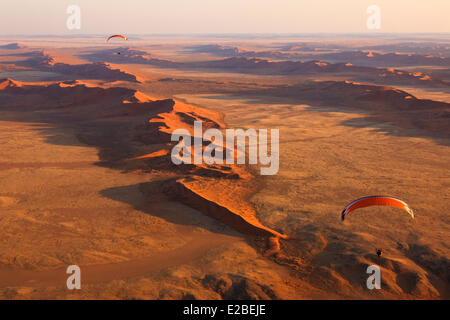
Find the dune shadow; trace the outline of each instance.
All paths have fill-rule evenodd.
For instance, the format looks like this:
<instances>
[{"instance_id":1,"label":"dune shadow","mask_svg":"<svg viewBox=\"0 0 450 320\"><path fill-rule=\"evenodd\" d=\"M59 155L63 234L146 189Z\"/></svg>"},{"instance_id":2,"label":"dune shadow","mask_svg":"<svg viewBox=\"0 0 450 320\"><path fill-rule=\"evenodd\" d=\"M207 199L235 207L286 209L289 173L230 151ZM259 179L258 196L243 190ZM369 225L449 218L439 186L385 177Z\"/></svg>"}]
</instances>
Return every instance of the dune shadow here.
<instances>
[{"instance_id":1,"label":"dune shadow","mask_svg":"<svg viewBox=\"0 0 450 320\"><path fill-rule=\"evenodd\" d=\"M340 122L340 124L346 126L356 128L372 128L376 132L393 136L402 137L410 137L431 139L436 143L440 145L446 146L450 146L450 135L443 132L442 134L427 132L427 129L417 129L412 127L408 128L403 128L389 121L380 118L374 115L374 116L356 118L350 119Z\"/></svg>"},{"instance_id":2,"label":"dune shadow","mask_svg":"<svg viewBox=\"0 0 450 320\"><path fill-rule=\"evenodd\" d=\"M217 233L225 235L242 237L244 236L221 222L208 216L201 212L183 204L175 199L167 199L161 191L161 187L166 181L152 181L133 185L108 188L100 191L101 195L109 199L130 205L135 209L148 215L162 219L168 222L179 226L200 228L213 233ZM140 193L137 197L136 190Z\"/></svg>"},{"instance_id":3,"label":"dune shadow","mask_svg":"<svg viewBox=\"0 0 450 320\"><path fill-rule=\"evenodd\" d=\"M450 115L448 112L449 104L441 102L429 100L417 100L422 104L421 109L415 110L387 110L379 111L374 107L374 103L362 100L344 101L337 96L335 101L331 104L328 97L323 100L303 98L300 93L298 96L280 96L261 91L259 96L253 92L247 93L243 91L225 95L204 95L205 98L229 101L235 99L239 100L239 104L258 105L267 105L275 107L278 105L289 105L293 106L303 104L309 106L304 110L323 113L336 112L363 116L342 121L338 124L349 127L358 128L372 128L377 132L388 135L402 137L424 138L433 140L437 144L445 146L450 146ZM426 106L427 102L434 105L440 104L439 108L427 110Z\"/></svg>"},{"instance_id":4,"label":"dune shadow","mask_svg":"<svg viewBox=\"0 0 450 320\"><path fill-rule=\"evenodd\" d=\"M427 245L413 244L409 244L408 248L403 248L405 255L415 263L427 271L429 281L434 284L436 288L440 291L444 298L447 299L450 297L450 260L444 256L438 254ZM444 286L440 285L441 283L445 284Z\"/></svg>"}]
</instances>

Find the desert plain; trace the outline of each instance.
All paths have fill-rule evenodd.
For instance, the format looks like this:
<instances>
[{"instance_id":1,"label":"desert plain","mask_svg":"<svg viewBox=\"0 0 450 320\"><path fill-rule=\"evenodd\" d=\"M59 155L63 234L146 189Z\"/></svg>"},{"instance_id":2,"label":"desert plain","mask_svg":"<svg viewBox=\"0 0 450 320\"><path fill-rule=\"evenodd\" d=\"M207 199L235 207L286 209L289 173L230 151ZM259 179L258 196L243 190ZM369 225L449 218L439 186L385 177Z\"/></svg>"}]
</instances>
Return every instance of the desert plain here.
<instances>
[{"instance_id":1,"label":"desert plain","mask_svg":"<svg viewBox=\"0 0 450 320\"><path fill-rule=\"evenodd\" d=\"M450 38L447 34L395 36L313 35L281 36L130 36L105 43L105 36L0 38L0 284L1 299L449 299L450 295L450 162ZM261 175L259 164L173 164L171 133L178 128L193 132L194 121L202 121L204 129L279 129L279 171L273 175ZM394 196L407 202L416 214L414 220L397 208L371 207L358 210L343 222L339 217L343 208L356 198L378 194ZM66 287L67 266L78 265L82 273L82 289L70 290ZM366 268L378 264L382 273L381 290L368 290ZM375 253L375 247L384 249L380 258Z\"/></svg>"}]
</instances>

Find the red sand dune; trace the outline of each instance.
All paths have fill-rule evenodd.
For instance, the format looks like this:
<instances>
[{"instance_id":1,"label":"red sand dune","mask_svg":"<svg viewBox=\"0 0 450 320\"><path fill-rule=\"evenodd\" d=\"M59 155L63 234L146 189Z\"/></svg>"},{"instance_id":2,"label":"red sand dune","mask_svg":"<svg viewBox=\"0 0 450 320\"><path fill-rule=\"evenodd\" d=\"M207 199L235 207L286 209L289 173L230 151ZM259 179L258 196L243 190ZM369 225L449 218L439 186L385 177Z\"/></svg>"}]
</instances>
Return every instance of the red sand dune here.
<instances>
[{"instance_id":1,"label":"red sand dune","mask_svg":"<svg viewBox=\"0 0 450 320\"><path fill-rule=\"evenodd\" d=\"M16 56L23 56L27 59L13 62L16 66L23 67L33 70L48 72L51 72L64 75L70 78L77 79L97 79L109 81L118 81L120 80L134 82L139 82L135 76L117 69L113 69L107 64L103 62L99 62L87 64L70 64L58 62L49 54L44 51L32 51L19 54Z\"/></svg>"},{"instance_id":2,"label":"red sand dune","mask_svg":"<svg viewBox=\"0 0 450 320\"><path fill-rule=\"evenodd\" d=\"M193 134L193 121L202 121L203 129L214 128L224 129L223 115L217 112L196 107L182 102L171 100L152 101L148 96L135 90L123 88L114 88L104 89L96 87L88 87L78 82L63 82L46 85L26 85L10 79L2 79L0 83L0 95L2 99L0 107L22 111L50 109L58 110L80 121L116 118L135 123L146 121L146 125L132 125L133 134L131 138L155 146L154 151L150 153L127 158L126 155L117 155L127 161L114 162L123 168L140 166L144 168L150 167L161 170L173 170L177 167L170 161L170 151L174 143L169 140L173 130L181 128L187 129ZM218 184L220 180L240 180L244 179L246 184L251 184L252 176L243 169L232 166L221 167L198 164L178 167L177 169L186 172L196 179L189 182L182 180L167 183L164 190L165 194L222 222L247 235L263 237L287 238L288 237L262 225L256 218L252 209L245 205L240 213L239 207L232 208L227 205L233 203L244 203L242 190L229 184L227 197L222 199L222 203L217 203L218 199L211 199L207 186ZM89 144L102 145L92 137L84 137ZM269 249L273 252L279 246L275 240L271 240ZM131 143L126 135L121 137L121 143ZM84 106L91 106L96 108L95 112Z\"/></svg>"}]
</instances>

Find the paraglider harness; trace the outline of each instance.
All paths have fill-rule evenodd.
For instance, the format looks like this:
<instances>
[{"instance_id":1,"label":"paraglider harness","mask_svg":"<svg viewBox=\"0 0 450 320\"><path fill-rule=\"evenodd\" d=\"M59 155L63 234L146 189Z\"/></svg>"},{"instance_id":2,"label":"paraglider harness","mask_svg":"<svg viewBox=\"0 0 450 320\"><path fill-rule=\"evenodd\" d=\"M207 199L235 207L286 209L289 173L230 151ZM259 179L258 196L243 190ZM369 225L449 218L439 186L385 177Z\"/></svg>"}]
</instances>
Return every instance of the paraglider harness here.
<instances>
[{"instance_id":1,"label":"paraglider harness","mask_svg":"<svg viewBox=\"0 0 450 320\"><path fill-rule=\"evenodd\" d=\"M382 253L382 250L377 248L376 249L376 253L378 257L380 257Z\"/></svg>"}]
</instances>

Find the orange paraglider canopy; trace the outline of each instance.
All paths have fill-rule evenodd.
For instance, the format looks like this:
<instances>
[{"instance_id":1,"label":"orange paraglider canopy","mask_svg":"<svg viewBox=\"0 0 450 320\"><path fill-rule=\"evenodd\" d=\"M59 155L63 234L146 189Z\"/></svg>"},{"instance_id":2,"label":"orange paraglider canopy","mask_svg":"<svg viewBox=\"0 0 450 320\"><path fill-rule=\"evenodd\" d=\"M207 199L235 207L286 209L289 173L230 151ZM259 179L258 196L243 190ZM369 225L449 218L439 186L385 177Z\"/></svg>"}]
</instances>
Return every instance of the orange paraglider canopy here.
<instances>
[{"instance_id":1,"label":"orange paraglider canopy","mask_svg":"<svg viewBox=\"0 0 450 320\"><path fill-rule=\"evenodd\" d=\"M396 198L388 196L370 196L368 197L364 197L356 200L347 205L343 211L342 210L341 219L344 220L346 216L351 212L357 209L366 207L371 206L388 206L397 207L402 209L409 213L412 218L414 218L414 213L405 202Z\"/></svg>"},{"instance_id":2,"label":"orange paraglider canopy","mask_svg":"<svg viewBox=\"0 0 450 320\"><path fill-rule=\"evenodd\" d=\"M122 35L113 35L109 37L108 37L106 41L108 42L110 39L118 37L118 38L122 38L123 39L128 40L128 38Z\"/></svg>"}]
</instances>

